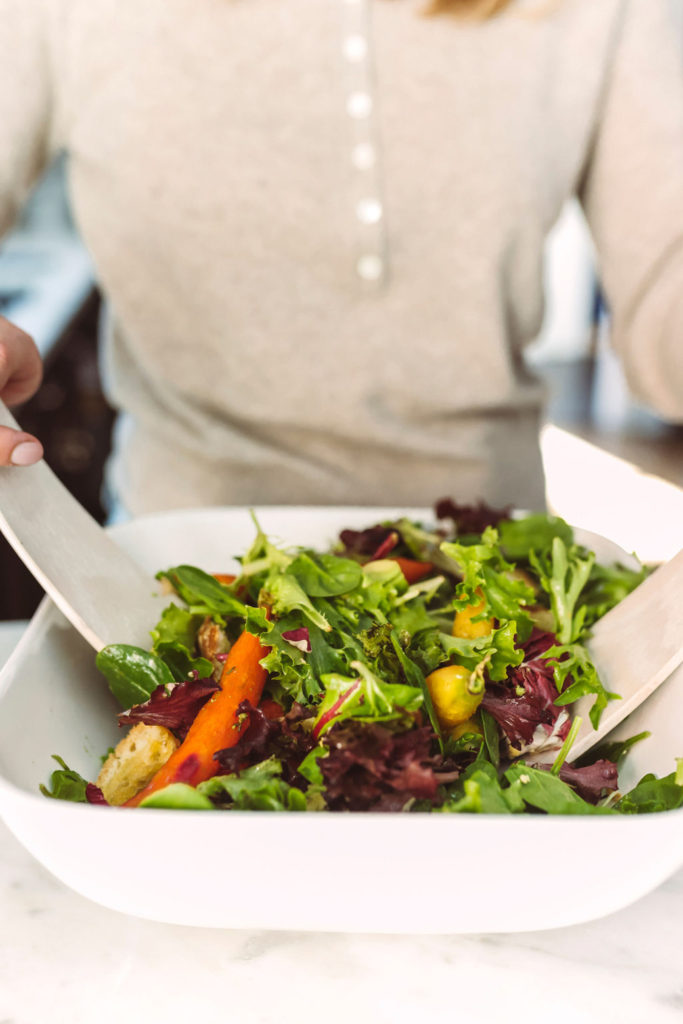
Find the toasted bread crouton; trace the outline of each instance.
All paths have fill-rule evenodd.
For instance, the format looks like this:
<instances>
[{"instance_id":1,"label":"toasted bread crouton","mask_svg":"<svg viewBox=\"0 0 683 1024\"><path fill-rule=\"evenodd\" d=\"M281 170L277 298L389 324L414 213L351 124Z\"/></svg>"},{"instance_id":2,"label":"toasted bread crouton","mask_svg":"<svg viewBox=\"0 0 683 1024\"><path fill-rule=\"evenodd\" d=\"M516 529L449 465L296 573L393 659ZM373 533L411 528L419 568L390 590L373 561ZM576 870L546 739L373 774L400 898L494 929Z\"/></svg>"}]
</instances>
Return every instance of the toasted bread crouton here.
<instances>
[{"instance_id":1,"label":"toasted bread crouton","mask_svg":"<svg viewBox=\"0 0 683 1024\"><path fill-rule=\"evenodd\" d=\"M225 654L229 651L231 644L223 628L207 616L200 627L197 636L197 643L201 655L211 661L214 667L213 678L219 683L225 659L218 658L218 654Z\"/></svg>"},{"instance_id":2,"label":"toasted bread crouton","mask_svg":"<svg viewBox=\"0 0 683 1024\"><path fill-rule=\"evenodd\" d=\"M135 725L119 743L104 763L97 780L97 784L109 804L117 806L121 805L140 791L166 762L180 743L166 727L139 723Z\"/></svg>"}]
</instances>

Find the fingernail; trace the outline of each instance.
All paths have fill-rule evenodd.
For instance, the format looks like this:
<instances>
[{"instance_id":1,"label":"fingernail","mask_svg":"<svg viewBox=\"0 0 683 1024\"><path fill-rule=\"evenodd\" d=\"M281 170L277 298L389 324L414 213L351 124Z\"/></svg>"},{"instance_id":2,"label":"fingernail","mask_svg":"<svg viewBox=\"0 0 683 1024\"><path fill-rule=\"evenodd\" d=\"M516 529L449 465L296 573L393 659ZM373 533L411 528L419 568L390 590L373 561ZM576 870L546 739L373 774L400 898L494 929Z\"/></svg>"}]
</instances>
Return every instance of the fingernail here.
<instances>
[{"instance_id":1,"label":"fingernail","mask_svg":"<svg viewBox=\"0 0 683 1024\"><path fill-rule=\"evenodd\" d=\"M26 466L34 464L40 460L43 454L42 447L38 442L30 441L19 443L12 451L10 458L12 464L18 466Z\"/></svg>"}]
</instances>

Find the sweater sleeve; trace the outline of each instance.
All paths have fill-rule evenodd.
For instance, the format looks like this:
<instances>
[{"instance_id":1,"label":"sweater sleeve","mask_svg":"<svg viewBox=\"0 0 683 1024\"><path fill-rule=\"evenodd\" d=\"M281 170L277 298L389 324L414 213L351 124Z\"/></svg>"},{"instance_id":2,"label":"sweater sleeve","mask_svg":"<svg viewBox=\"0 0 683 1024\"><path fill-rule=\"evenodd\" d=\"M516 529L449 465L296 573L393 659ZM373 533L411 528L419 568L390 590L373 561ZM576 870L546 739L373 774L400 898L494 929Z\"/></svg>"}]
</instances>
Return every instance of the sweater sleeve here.
<instances>
[{"instance_id":1,"label":"sweater sleeve","mask_svg":"<svg viewBox=\"0 0 683 1024\"><path fill-rule=\"evenodd\" d=\"M0 235L7 230L19 211L30 189L46 166L50 153L50 129L52 102L50 87L50 73L43 0L0 0Z\"/></svg>"},{"instance_id":2,"label":"sweater sleeve","mask_svg":"<svg viewBox=\"0 0 683 1024\"><path fill-rule=\"evenodd\" d=\"M675 9L681 0L624 0L599 122L581 193L581 197L596 246L603 287L611 313L613 344L620 355L632 393L668 421L683 422L683 25Z\"/></svg>"}]
</instances>

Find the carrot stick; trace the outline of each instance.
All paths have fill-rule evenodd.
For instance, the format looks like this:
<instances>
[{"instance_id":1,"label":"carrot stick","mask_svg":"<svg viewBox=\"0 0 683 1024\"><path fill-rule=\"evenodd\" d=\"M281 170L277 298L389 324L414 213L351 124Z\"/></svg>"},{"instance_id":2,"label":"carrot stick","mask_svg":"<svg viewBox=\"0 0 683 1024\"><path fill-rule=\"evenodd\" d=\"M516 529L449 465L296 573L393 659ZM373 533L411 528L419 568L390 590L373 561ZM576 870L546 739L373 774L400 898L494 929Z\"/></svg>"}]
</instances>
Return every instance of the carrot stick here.
<instances>
[{"instance_id":1,"label":"carrot stick","mask_svg":"<svg viewBox=\"0 0 683 1024\"><path fill-rule=\"evenodd\" d=\"M427 576L434 568L433 564L428 562L410 559L403 557L389 557L389 560L396 562L403 573L406 579L409 584L415 583Z\"/></svg>"},{"instance_id":2,"label":"carrot stick","mask_svg":"<svg viewBox=\"0 0 683 1024\"><path fill-rule=\"evenodd\" d=\"M173 783L181 782L194 786L216 774L218 765L213 756L216 751L235 745L248 723L238 724L237 708L244 699L256 706L260 700L267 674L259 662L269 652L255 636L244 631L231 648L221 674L220 688L200 710L182 743L143 789L123 806L134 807L151 794Z\"/></svg>"}]
</instances>

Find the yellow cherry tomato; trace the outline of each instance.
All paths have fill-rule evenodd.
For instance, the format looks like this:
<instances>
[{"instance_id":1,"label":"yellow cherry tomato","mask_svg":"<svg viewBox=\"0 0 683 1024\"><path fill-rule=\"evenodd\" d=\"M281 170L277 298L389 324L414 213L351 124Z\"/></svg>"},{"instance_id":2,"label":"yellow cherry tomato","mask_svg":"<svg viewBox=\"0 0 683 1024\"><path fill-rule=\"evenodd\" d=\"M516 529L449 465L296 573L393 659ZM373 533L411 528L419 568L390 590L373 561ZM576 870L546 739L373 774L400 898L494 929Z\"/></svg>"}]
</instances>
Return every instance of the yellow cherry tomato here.
<instances>
[{"instance_id":1,"label":"yellow cherry tomato","mask_svg":"<svg viewBox=\"0 0 683 1024\"><path fill-rule=\"evenodd\" d=\"M453 625L452 635L459 638L474 639L489 635L493 631L494 622L492 618L487 618L476 621L472 621L484 612L486 605L483 595L478 603L467 606L463 609L456 612Z\"/></svg>"},{"instance_id":2,"label":"yellow cherry tomato","mask_svg":"<svg viewBox=\"0 0 683 1024\"><path fill-rule=\"evenodd\" d=\"M432 672L425 678L438 720L444 729L450 729L468 720L476 711L484 696L483 684L475 693L470 691L472 673L462 665L447 665Z\"/></svg>"},{"instance_id":3,"label":"yellow cherry tomato","mask_svg":"<svg viewBox=\"0 0 683 1024\"><path fill-rule=\"evenodd\" d=\"M454 740L460 739L463 736L470 734L474 734L483 736L483 731L481 725L475 716L455 726L450 732L450 737Z\"/></svg>"}]
</instances>

